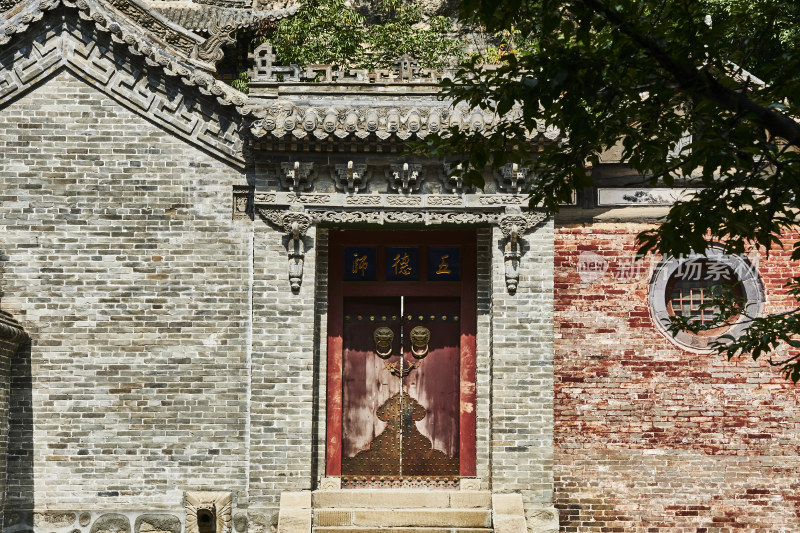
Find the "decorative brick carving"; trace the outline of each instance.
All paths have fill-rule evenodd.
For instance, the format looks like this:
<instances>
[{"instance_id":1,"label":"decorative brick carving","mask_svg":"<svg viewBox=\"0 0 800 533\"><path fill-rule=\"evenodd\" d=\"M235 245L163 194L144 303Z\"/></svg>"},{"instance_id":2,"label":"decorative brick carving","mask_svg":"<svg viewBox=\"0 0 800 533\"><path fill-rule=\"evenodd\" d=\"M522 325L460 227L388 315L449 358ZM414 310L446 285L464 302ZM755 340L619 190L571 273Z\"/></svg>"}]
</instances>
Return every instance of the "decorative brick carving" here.
<instances>
[{"instance_id":1,"label":"decorative brick carving","mask_svg":"<svg viewBox=\"0 0 800 533\"><path fill-rule=\"evenodd\" d=\"M367 165L363 163L357 164L351 160L344 164L335 164L332 177L334 181L337 190L345 192L357 193L366 189L368 177L367 174Z\"/></svg>"},{"instance_id":2,"label":"decorative brick carving","mask_svg":"<svg viewBox=\"0 0 800 533\"><path fill-rule=\"evenodd\" d=\"M252 218L253 208L253 196L254 188L249 186L233 186L233 220L248 220Z\"/></svg>"},{"instance_id":3,"label":"decorative brick carving","mask_svg":"<svg viewBox=\"0 0 800 533\"><path fill-rule=\"evenodd\" d=\"M371 70L363 69L352 69L340 70L331 65L312 64L302 68L296 65L279 66L275 64L276 59L271 43L265 42L257 47L251 56L255 65L250 77L255 81L264 82L281 82L366 83L426 83L435 84L443 78L451 78L455 72L454 68L441 71L425 68L421 68L413 58L407 55L400 56L392 68Z\"/></svg>"},{"instance_id":4,"label":"decorative brick carving","mask_svg":"<svg viewBox=\"0 0 800 533\"><path fill-rule=\"evenodd\" d=\"M321 479L319 489L322 490L341 490L341 478L337 477L325 477Z\"/></svg>"},{"instance_id":5,"label":"decorative brick carving","mask_svg":"<svg viewBox=\"0 0 800 533\"><path fill-rule=\"evenodd\" d=\"M124 0L115 0L108 5L96 0L49 0L25 4L23 9L0 24L0 45L8 42L12 35L21 42L0 56L0 105L12 99L58 68L65 67L128 107L140 113L178 135L238 165L243 165L243 141L239 131L243 113L248 113L246 96L214 78L208 71L189 65L185 53L201 42L197 36L170 24L145 10L140 4ZM19 35L26 32L32 23L42 19L45 13L63 4L76 15L65 24L38 25L35 34ZM219 105L240 105L239 111L232 108L229 119L219 112ZM176 91L170 77L178 77L185 85L196 88ZM130 56L122 57L112 43L126 45Z\"/></svg>"},{"instance_id":6,"label":"decorative brick carving","mask_svg":"<svg viewBox=\"0 0 800 533\"><path fill-rule=\"evenodd\" d=\"M264 209L259 208L259 213L271 223L280 227L288 234L287 253L289 263L288 270L290 284L292 291L298 291L302 283L305 252L305 244L303 239L312 223L312 218L308 215L299 211L288 211Z\"/></svg>"},{"instance_id":7,"label":"decorative brick carving","mask_svg":"<svg viewBox=\"0 0 800 533\"><path fill-rule=\"evenodd\" d=\"M90 533L99 533L103 532L120 533L131 533L131 526L129 518L124 515L115 513L107 513L109 514L104 514L95 520L90 529Z\"/></svg>"},{"instance_id":8,"label":"decorative brick carving","mask_svg":"<svg viewBox=\"0 0 800 533\"><path fill-rule=\"evenodd\" d=\"M420 164L414 164L404 163L402 164L390 165L390 169L387 172L387 177L391 189L401 193L406 194L419 191L422 180L420 174L422 167Z\"/></svg>"},{"instance_id":9,"label":"decorative brick carving","mask_svg":"<svg viewBox=\"0 0 800 533\"><path fill-rule=\"evenodd\" d=\"M508 163L495 172L495 176L497 180L498 189L504 192L519 194L525 191L529 172L529 168L520 167L515 163Z\"/></svg>"},{"instance_id":10,"label":"decorative brick carving","mask_svg":"<svg viewBox=\"0 0 800 533\"><path fill-rule=\"evenodd\" d=\"M519 281L519 268L521 257L521 248L519 242L520 236L534 227L546 219L547 215L541 212L530 212L523 214L510 214L502 217L499 221L499 226L506 242L504 246L505 272L505 276L507 289L510 294L515 294Z\"/></svg>"},{"instance_id":11,"label":"decorative brick carving","mask_svg":"<svg viewBox=\"0 0 800 533\"><path fill-rule=\"evenodd\" d=\"M471 491L476 491L480 490L480 478L473 478L461 477L460 480L460 484L459 486L460 490Z\"/></svg>"},{"instance_id":12,"label":"decorative brick carving","mask_svg":"<svg viewBox=\"0 0 800 533\"><path fill-rule=\"evenodd\" d=\"M186 513L185 528L186 533L200 533L199 521L214 520L215 533L231 533L232 492L194 492L186 491L185 496L185 509Z\"/></svg>"},{"instance_id":13,"label":"decorative brick carving","mask_svg":"<svg viewBox=\"0 0 800 533\"><path fill-rule=\"evenodd\" d=\"M298 192L311 190L312 184L313 163L309 162L303 162L296 161L292 162L285 162L281 164L280 171L280 177L281 185L287 190Z\"/></svg>"},{"instance_id":14,"label":"decorative brick carving","mask_svg":"<svg viewBox=\"0 0 800 533\"><path fill-rule=\"evenodd\" d=\"M559 529L559 515L557 509L551 507L549 508L530 509L526 514L527 522L527 531L530 533L558 533Z\"/></svg>"}]
</instances>

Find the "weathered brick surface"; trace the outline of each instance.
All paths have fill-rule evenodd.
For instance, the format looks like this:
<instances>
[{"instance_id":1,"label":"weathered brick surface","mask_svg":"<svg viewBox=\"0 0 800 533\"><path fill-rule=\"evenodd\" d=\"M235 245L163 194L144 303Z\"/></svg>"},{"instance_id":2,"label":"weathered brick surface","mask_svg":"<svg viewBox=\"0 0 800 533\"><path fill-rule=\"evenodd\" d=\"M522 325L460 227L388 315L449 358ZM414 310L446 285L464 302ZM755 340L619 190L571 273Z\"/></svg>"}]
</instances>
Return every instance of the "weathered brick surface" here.
<instances>
[{"instance_id":1,"label":"weathered brick surface","mask_svg":"<svg viewBox=\"0 0 800 533\"><path fill-rule=\"evenodd\" d=\"M492 488L501 492L522 491L526 503L548 504L552 502L553 420L553 332L552 328L553 282L553 221L549 220L524 237L519 286L514 296L508 293L505 282L505 269L502 250L503 239L499 229L493 231L492 362L491 422L492 426Z\"/></svg>"},{"instance_id":2,"label":"weathered brick surface","mask_svg":"<svg viewBox=\"0 0 800 533\"><path fill-rule=\"evenodd\" d=\"M250 499L261 505L278 507L280 491L310 489L312 480L312 452L315 435L313 431L314 408L315 306L315 228L310 229L305 239L306 247L303 283L298 293L289 288L286 234L260 226L255 233L252 344L252 382L250 416Z\"/></svg>"},{"instance_id":3,"label":"weathered brick surface","mask_svg":"<svg viewBox=\"0 0 800 533\"><path fill-rule=\"evenodd\" d=\"M561 531L614 531L637 532L664 531L722 532L739 531L787 532L800 530L800 501L798 497L800 417L796 409L800 393L766 364L745 359L728 362L722 356L696 354L676 348L652 325L647 298L649 271L635 273L629 280L618 275L625 270L625 259L635 254L635 234L645 227L632 224L558 229L556 236L555 283L555 502L561 513ZM765 287L768 311L785 308L789 303L780 285L797 270L797 264L788 261L788 251L761 258L760 271ZM577 269L581 252L594 252L610 262L607 275L592 283L582 283Z\"/></svg>"},{"instance_id":4,"label":"weathered brick surface","mask_svg":"<svg viewBox=\"0 0 800 533\"><path fill-rule=\"evenodd\" d=\"M30 354L32 379L21 366L15 384L16 413L12 413L11 471L8 482L9 497L29 498L33 486L37 507L85 509L131 506L156 508L181 507L182 489L231 488L238 491L246 486L247 338L250 227L231 224L230 186L244 181L240 173L142 119L68 73L63 72L10 105L0 115L0 190L3 196L0 243L5 260L3 306L22 322L33 338Z\"/></svg>"}]
</instances>

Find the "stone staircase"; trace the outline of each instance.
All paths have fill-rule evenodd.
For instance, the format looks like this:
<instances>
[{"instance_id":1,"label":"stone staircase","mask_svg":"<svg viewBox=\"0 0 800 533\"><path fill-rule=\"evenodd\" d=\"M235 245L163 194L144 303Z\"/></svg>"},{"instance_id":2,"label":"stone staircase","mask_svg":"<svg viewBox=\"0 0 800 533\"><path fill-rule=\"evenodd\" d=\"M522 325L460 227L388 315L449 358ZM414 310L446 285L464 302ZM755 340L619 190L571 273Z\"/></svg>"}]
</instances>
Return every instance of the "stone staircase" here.
<instances>
[{"instance_id":1,"label":"stone staircase","mask_svg":"<svg viewBox=\"0 0 800 533\"><path fill-rule=\"evenodd\" d=\"M278 533L521 533L527 532L521 496L517 494L493 494L489 491L447 490L369 490L350 489L287 493L282 493L278 527Z\"/></svg>"}]
</instances>

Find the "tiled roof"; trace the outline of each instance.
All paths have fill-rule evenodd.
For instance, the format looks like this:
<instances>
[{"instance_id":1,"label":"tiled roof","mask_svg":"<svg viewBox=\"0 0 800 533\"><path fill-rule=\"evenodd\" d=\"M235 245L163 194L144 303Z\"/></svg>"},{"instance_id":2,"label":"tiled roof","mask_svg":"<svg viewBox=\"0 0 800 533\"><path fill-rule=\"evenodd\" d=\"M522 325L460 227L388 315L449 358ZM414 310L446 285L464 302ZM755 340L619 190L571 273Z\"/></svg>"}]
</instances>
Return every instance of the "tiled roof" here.
<instances>
[{"instance_id":1,"label":"tiled roof","mask_svg":"<svg viewBox=\"0 0 800 533\"><path fill-rule=\"evenodd\" d=\"M185 1L154 1L148 2L153 9L170 21L190 30L207 31L212 24L216 23L220 28L229 25L239 28L244 28L266 20L276 21L292 14L297 10L298 4L291 0L283 2L276 2L272 5L263 7L275 7L275 9L265 10L254 10L243 3L225 2L226 6L203 4Z\"/></svg>"}]
</instances>

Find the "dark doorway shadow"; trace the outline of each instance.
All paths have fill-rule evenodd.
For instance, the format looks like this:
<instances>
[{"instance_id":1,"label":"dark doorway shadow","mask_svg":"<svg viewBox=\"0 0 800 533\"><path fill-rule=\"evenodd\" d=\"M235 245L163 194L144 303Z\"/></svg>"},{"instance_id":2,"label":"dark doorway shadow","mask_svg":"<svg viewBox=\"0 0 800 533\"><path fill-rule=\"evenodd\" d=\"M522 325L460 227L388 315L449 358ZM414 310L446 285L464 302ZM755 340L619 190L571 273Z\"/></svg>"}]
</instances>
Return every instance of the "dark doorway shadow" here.
<instances>
[{"instance_id":1,"label":"dark doorway shadow","mask_svg":"<svg viewBox=\"0 0 800 533\"><path fill-rule=\"evenodd\" d=\"M6 465L6 489L3 518L3 533L33 532L34 484L33 457L33 434L31 345L27 344L18 351L11 361L10 371L9 421L7 464Z\"/></svg>"}]
</instances>

